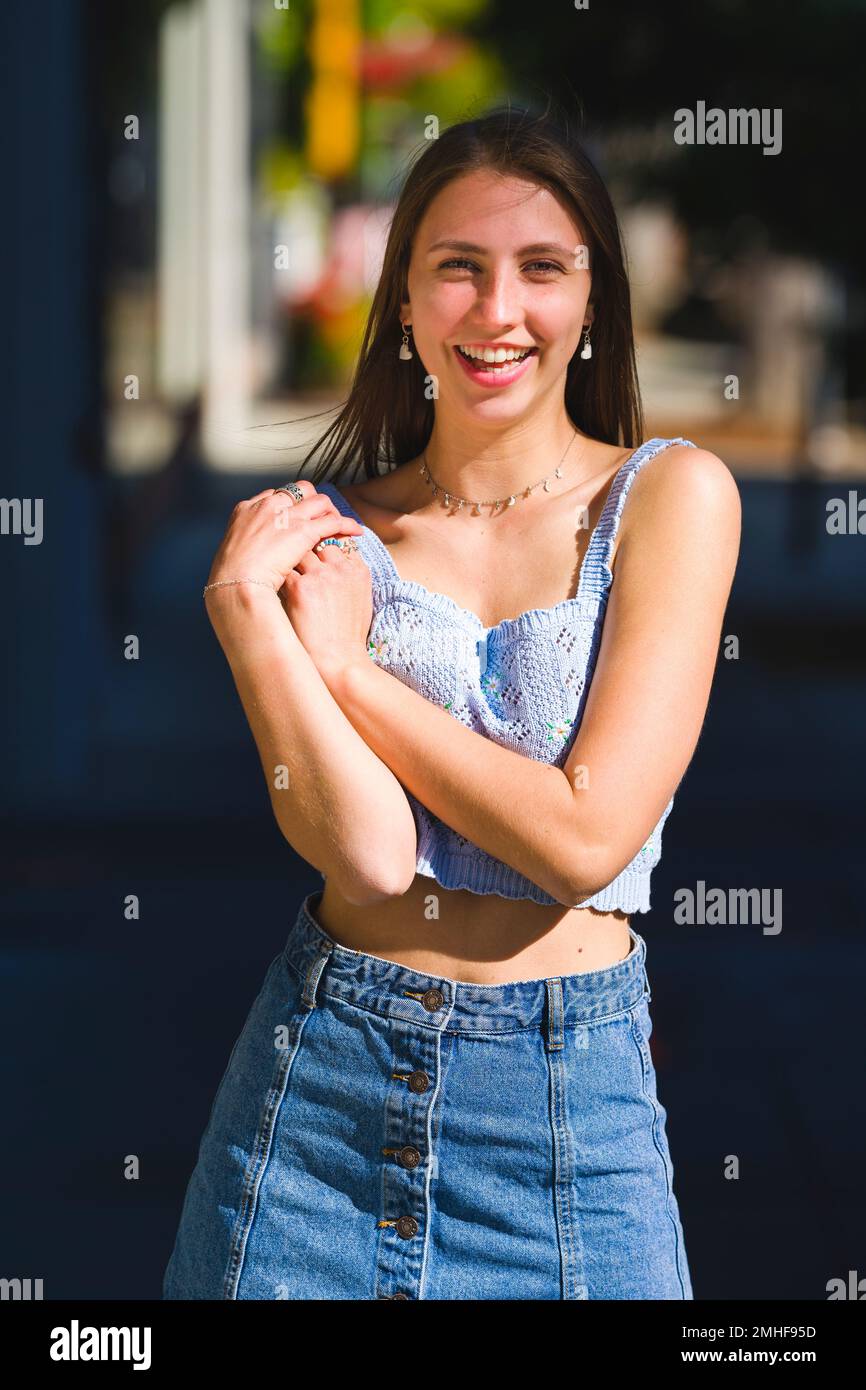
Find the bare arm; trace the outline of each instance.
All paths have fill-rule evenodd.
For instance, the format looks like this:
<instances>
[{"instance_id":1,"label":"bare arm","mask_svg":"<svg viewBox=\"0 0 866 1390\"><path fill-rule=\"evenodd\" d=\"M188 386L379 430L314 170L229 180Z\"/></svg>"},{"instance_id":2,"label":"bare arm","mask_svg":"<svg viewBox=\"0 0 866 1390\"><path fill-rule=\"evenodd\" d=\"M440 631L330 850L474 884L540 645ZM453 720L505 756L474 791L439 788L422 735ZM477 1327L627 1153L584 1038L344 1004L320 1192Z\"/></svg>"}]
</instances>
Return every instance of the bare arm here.
<instances>
[{"instance_id":1,"label":"bare arm","mask_svg":"<svg viewBox=\"0 0 866 1390\"><path fill-rule=\"evenodd\" d=\"M240 586L226 590L214 606L214 627L225 652L260 756L274 814L281 832L297 852L329 878L349 902L362 905L405 892L414 873L416 834L412 813L400 783L344 716L293 630L277 595L262 588Z\"/></svg>"},{"instance_id":2,"label":"bare arm","mask_svg":"<svg viewBox=\"0 0 866 1390\"><path fill-rule=\"evenodd\" d=\"M342 713L294 631L276 590L259 583L218 588L207 594L208 613L229 665L260 756L274 813L281 832L297 852L327 876L349 902L362 906L405 891L414 874L416 846L415 822L402 786ZM281 537L269 536L268 516L253 519L248 512L237 517L237 526L248 534L256 525L258 534L237 536L215 563L212 576L268 574L276 563L275 585L294 553L284 531ZM324 534L354 534L325 497L318 517L295 522L295 542L301 555ZM274 543L283 553L260 560ZM261 505L273 508L270 496Z\"/></svg>"},{"instance_id":3,"label":"bare arm","mask_svg":"<svg viewBox=\"0 0 866 1390\"><path fill-rule=\"evenodd\" d=\"M561 770L505 748L459 722L443 708L432 703L370 660L342 665L325 676L352 724L420 802L458 833L530 879L560 902L569 901L572 889L564 887L564 866L575 858L571 821L575 798ZM580 859L585 886L579 896L590 896L591 869L584 854Z\"/></svg>"},{"instance_id":4,"label":"bare arm","mask_svg":"<svg viewBox=\"0 0 866 1390\"><path fill-rule=\"evenodd\" d=\"M673 450L635 478L627 503L631 510L629 532L623 528L599 655L580 729L563 769L531 760L469 729L368 660L339 661L322 667L325 679L357 731L416 797L448 825L540 886L558 901L573 906L611 883L640 849L674 792L694 752L707 707L723 617L735 567L739 538L740 501L728 468L712 454L683 448ZM587 768L589 777L575 778L579 767Z\"/></svg>"}]
</instances>

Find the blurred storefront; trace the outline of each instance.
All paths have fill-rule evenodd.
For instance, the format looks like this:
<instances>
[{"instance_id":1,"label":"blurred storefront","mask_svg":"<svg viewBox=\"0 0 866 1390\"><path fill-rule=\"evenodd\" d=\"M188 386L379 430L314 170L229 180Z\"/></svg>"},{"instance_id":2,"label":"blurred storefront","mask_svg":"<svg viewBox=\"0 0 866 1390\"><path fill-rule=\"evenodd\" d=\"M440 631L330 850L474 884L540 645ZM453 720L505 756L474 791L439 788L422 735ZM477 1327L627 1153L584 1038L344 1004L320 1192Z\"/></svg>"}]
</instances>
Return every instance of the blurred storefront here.
<instances>
[{"instance_id":1,"label":"blurred storefront","mask_svg":"<svg viewBox=\"0 0 866 1390\"><path fill-rule=\"evenodd\" d=\"M111 178L112 195L154 226L151 261L127 265L122 237L115 247L107 293L108 349L105 362L110 468L121 475L160 469L178 428L175 415L194 398L201 404L201 449L208 466L220 471L289 471L323 424L302 418L337 404L351 374L376 278L401 167L434 130L504 98L521 96L504 64L475 31L499 8L489 0L435 0L412 6L389 0L311 0L306 5L266 0L180 0L152 9L152 83L140 124L153 124L152 139L117 138ZM834 342L844 327L847 308L843 281L831 265L774 249L759 217L725 212L731 227L725 251L707 247L662 192L646 192L646 169L664 172L679 153L668 122L590 126L587 140L615 190L630 258L642 384L651 432L694 436L721 454L741 475L849 475L862 465L866 424L862 410L849 411ZM129 375L140 382L134 410L129 408Z\"/></svg>"}]
</instances>

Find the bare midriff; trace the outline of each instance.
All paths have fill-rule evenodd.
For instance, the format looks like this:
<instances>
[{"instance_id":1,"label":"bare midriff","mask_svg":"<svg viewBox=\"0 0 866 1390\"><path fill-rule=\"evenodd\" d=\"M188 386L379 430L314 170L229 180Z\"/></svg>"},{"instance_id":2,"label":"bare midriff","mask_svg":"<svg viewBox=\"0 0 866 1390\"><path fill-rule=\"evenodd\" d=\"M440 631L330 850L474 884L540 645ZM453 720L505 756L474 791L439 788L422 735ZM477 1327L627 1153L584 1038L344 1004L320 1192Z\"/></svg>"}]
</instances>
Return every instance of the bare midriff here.
<instances>
[{"instance_id":1,"label":"bare midriff","mask_svg":"<svg viewBox=\"0 0 866 1390\"><path fill-rule=\"evenodd\" d=\"M490 985L598 970L625 959L632 947L627 914L536 903L530 899L507 899L497 895L482 895L463 889L445 889L430 877L418 874L406 893L363 908L347 902L333 885L327 883L313 914L326 933L340 945L400 963L419 972L465 982Z\"/></svg>"}]
</instances>

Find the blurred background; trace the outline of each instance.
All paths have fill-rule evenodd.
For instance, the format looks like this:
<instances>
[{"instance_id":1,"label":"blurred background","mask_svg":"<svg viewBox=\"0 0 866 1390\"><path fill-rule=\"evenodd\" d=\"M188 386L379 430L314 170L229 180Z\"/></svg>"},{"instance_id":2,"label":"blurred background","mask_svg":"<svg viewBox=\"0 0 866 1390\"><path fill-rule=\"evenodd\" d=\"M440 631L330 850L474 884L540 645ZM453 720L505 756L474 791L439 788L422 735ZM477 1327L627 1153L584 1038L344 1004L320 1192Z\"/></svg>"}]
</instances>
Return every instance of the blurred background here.
<instances>
[{"instance_id":1,"label":"blurred background","mask_svg":"<svg viewBox=\"0 0 866 1390\"><path fill-rule=\"evenodd\" d=\"M858 203L866 12L863 0L724 1L525 6L506 0L54 0L0 6L4 158L3 521L0 549L5 606L4 763L0 786L5 910L2 949L7 1187L0 1277L43 1278L45 1298L156 1298L215 1088L266 969L318 875L284 843L272 818L253 742L200 594L234 501L291 476L347 390L403 170L430 132L506 100L543 104L548 92L584 114L584 139L614 195L628 247L647 435L683 435L719 454L736 474L745 510L741 557L707 722L668 824L650 912L633 923L647 940L655 1025L652 1042L697 1299L825 1299L828 1280L865 1270L863 1044L857 1003L843 991L865 963L863 835L866 487L866 290ZM784 925L676 926L672 893L701 879L710 887L783 890ZM781 111L782 146L677 144L674 113L698 106ZM43 498L43 536L25 538L26 499Z\"/></svg>"}]
</instances>

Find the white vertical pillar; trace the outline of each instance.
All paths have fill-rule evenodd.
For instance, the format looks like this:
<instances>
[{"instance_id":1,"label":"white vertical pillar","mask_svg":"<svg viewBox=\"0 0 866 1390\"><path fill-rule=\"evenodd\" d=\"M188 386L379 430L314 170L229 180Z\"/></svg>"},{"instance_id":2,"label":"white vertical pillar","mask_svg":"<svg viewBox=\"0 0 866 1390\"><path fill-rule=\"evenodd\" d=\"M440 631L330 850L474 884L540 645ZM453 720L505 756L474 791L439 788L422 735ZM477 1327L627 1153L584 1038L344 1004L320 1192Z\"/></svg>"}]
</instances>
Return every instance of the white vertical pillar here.
<instances>
[{"instance_id":1,"label":"white vertical pillar","mask_svg":"<svg viewBox=\"0 0 866 1390\"><path fill-rule=\"evenodd\" d=\"M249 12L246 0L202 0L205 26L205 96L206 124L202 133L207 153L205 216L201 254L205 269L206 307L205 431L217 417L222 425L240 421L245 411L251 385L249 259L250 183L249 156Z\"/></svg>"},{"instance_id":2,"label":"white vertical pillar","mask_svg":"<svg viewBox=\"0 0 866 1390\"><path fill-rule=\"evenodd\" d=\"M251 383L249 260L250 185L249 152L249 12L247 0L193 0L191 4L169 8L163 19L160 36L160 106L158 248L159 325L158 336L158 385L165 397L176 402L201 389L204 399L203 433L218 419L221 428L237 425L245 416Z\"/></svg>"},{"instance_id":3,"label":"white vertical pillar","mask_svg":"<svg viewBox=\"0 0 866 1390\"><path fill-rule=\"evenodd\" d=\"M205 370L205 285L201 270L204 229L205 166L204 156L203 27L201 3L170 7L163 16L159 34L159 96L157 243L157 390L169 402L183 402L202 387Z\"/></svg>"}]
</instances>

